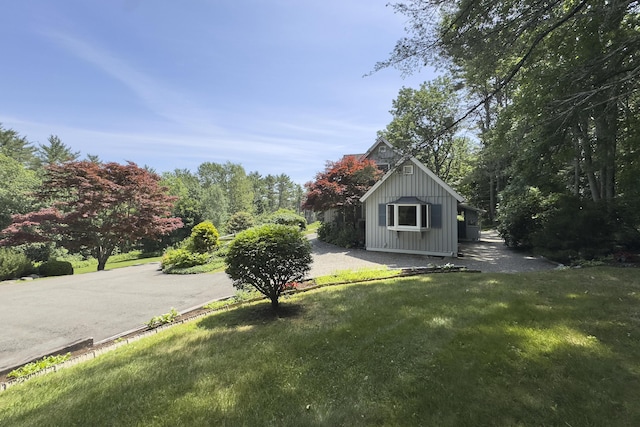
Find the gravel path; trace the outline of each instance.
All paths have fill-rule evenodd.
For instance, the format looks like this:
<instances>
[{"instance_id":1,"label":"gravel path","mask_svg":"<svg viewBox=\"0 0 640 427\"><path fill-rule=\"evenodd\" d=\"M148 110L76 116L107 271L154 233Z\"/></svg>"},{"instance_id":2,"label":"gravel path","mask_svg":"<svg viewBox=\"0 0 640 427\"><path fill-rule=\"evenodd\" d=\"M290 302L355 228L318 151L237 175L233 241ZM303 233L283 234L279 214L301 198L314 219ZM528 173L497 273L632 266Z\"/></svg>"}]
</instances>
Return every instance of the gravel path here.
<instances>
[{"instance_id":1,"label":"gravel path","mask_svg":"<svg viewBox=\"0 0 640 427\"><path fill-rule=\"evenodd\" d=\"M462 256L457 258L448 258L377 252L368 251L361 249L345 249L319 241L315 236L311 238L314 262L309 276L314 277L330 274L343 270L379 267L384 265L395 268L424 267L430 265L438 266L449 263L484 272L506 272L510 273L530 271L539 271L555 269L556 265L544 259L511 249L505 246L503 241L494 230L482 231L481 240L476 242L467 242L460 244L460 252Z\"/></svg>"}]
</instances>

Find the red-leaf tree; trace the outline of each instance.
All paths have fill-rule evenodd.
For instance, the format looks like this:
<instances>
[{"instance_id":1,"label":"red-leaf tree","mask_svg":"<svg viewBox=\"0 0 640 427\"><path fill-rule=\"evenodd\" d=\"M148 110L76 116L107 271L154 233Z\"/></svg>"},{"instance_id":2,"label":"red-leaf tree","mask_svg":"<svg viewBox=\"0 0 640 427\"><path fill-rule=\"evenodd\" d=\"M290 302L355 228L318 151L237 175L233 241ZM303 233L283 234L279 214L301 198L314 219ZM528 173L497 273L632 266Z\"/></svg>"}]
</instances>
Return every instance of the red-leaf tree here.
<instances>
[{"instance_id":1,"label":"red-leaf tree","mask_svg":"<svg viewBox=\"0 0 640 427\"><path fill-rule=\"evenodd\" d=\"M336 162L328 162L325 171L317 174L314 181L306 183L305 187L307 191L303 209L318 211L326 211L330 209L338 209L343 215L345 222L351 222L354 226L357 219L356 210L360 204L359 200L380 177L382 173L377 167L374 161L367 159L361 159L356 156L346 156Z\"/></svg>"},{"instance_id":2,"label":"red-leaf tree","mask_svg":"<svg viewBox=\"0 0 640 427\"><path fill-rule=\"evenodd\" d=\"M53 241L70 250L89 249L98 261L98 271L103 270L108 259L116 247L129 243L135 243L141 239L166 234L182 226L181 219L169 217L175 198L167 195L167 188L159 185L160 176L129 162L125 165L114 163L99 164L88 161L78 161L48 166L42 187L36 194L41 203L50 207L22 215L14 215L12 224L0 232L2 245L12 245L33 242Z\"/></svg>"}]
</instances>

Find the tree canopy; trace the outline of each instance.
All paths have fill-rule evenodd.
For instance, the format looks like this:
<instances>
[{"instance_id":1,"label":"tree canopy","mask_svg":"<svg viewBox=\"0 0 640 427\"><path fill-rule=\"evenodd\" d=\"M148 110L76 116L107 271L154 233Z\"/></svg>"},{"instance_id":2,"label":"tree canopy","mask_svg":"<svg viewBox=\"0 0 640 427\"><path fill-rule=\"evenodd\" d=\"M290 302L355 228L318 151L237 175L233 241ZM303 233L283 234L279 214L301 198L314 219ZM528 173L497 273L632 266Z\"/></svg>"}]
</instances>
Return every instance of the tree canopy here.
<instances>
[{"instance_id":1,"label":"tree canopy","mask_svg":"<svg viewBox=\"0 0 640 427\"><path fill-rule=\"evenodd\" d=\"M505 219L505 206L517 206L509 198L526 198L534 188L542 201L534 215L552 218L553 211L578 218L587 214L587 209L606 213L603 219L614 232L608 235L619 245L621 241L615 234L628 234L629 227L637 232L640 221L640 193L631 178L639 175L638 96L640 69L640 5L635 0L556 0L545 2L534 0L410 0L393 4L394 10L408 17L407 36L398 41L389 58L377 64L375 70L393 65L408 73L425 65L432 65L449 71L466 93L466 103L453 120L440 126L431 138L432 142L465 121L475 120L482 148L475 169L469 178L479 206L486 208L493 220L500 195L502 207L501 218ZM553 228L549 221L539 221L543 232ZM538 238L539 243L552 239Z\"/></svg>"},{"instance_id":2,"label":"tree canopy","mask_svg":"<svg viewBox=\"0 0 640 427\"><path fill-rule=\"evenodd\" d=\"M316 211L324 211L335 208L342 209L351 208L358 205L360 199L371 186L377 181L381 174L374 161L367 159L360 159L355 156L346 156L335 162L328 161L325 171L317 173L315 180L305 184L307 191L303 208Z\"/></svg>"},{"instance_id":3,"label":"tree canopy","mask_svg":"<svg viewBox=\"0 0 640 427\"><path fill-rule=\"evenodd\" d=\"M107 260L116 247L136 242L144 238L168 233L182 226L181 220L169 216L175 198L167 195L167 188L159 185L160 177L130 162L125 165L114 163L97 164L89 161L82 161L48 165L41 188L36 193L38 199L47 207L34 212L14 215L12 224L2 231L4 245L43 241L55 241L60 245L71 250L89 249L98 261L98 270L103 270Z\"/></svg>"}]
</instances>

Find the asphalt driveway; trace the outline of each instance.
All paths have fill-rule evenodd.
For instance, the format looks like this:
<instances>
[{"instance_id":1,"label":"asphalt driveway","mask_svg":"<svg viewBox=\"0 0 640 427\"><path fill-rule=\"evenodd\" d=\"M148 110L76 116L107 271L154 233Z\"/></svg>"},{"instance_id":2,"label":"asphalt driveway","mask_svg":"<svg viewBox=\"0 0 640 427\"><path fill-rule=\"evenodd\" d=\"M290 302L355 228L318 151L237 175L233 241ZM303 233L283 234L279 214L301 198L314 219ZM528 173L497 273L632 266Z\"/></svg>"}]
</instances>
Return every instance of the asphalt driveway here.
<instances>
[{"instance_id":1,"label":"asphalt driveway","mask_svg":"<svg viewBox=\"0 0 640 427\"><path fill-rule=\"evenodd\" d=\"M172 307L179 311L203 305L212 300L234 295L235 291L229 278L223 273L191 275L167 275L158 270L159 263L143 265L73 276L66 276L28 281L19 281L0 284L0 371L48 353L76 341L92 337L97 342L141 326L154 316L169 312Z\"/></svg>"}]
</instances>

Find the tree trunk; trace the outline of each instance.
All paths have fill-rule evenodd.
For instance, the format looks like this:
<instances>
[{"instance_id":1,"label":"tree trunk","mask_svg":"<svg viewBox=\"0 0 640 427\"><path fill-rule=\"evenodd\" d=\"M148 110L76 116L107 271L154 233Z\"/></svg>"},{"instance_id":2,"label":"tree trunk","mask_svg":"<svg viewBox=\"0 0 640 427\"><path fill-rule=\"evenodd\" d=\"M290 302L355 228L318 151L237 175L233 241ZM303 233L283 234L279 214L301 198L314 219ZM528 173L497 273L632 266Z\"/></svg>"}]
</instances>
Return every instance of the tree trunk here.
<instances>
[{"instance_id":1,"label":"tree trunk","mask_svg":"<svg viewBox=\"0 0 640 427\"><path fill-rule=\"evenodd\" d=\"M102 271L105 269L106 263L108 259L112 253L114 249L115 248L106 248L101 246L96 249L96 258L98 261L98 266L97 271Z\"/></svg>"},{"instance_id":2,"label":"tree trunk","mask_svg":"<svg viewBox=\"0 0 640 427\"><path fill-rule=\"evenodd\" d=\"M99 256L98 259L98 264L97 271L102 271L105 269L106 263L108 259L108 256Z\"/></svg>"}]
</instances>

